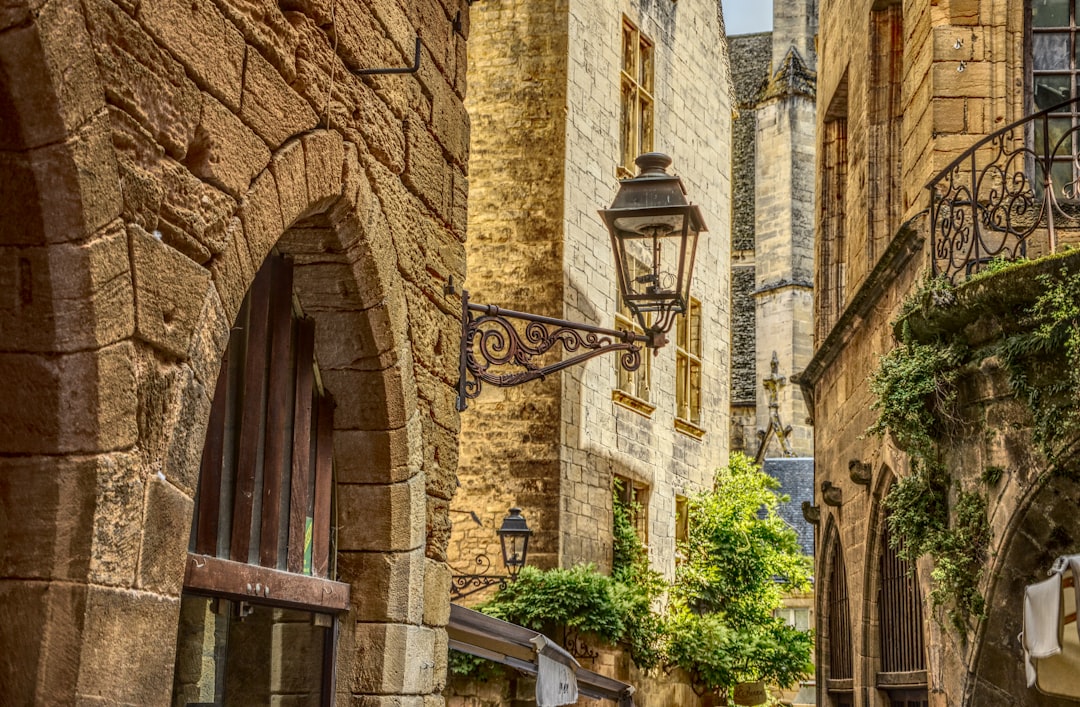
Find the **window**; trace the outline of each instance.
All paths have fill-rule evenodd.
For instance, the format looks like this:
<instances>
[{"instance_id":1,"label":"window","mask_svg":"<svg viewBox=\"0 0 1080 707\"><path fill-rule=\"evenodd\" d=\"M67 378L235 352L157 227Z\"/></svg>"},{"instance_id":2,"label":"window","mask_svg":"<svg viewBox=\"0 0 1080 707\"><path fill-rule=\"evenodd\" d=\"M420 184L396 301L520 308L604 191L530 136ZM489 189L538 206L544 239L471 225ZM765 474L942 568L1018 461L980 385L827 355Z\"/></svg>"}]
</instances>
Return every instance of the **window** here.
<instances>
[{"instance_id":1,"label":"window","mask_svg":"<svg viewBox=\"0 0 1080 707\"><path fill-rule=\"evenodd\" d=\"M701 309L700 302L691 297L686 314L678 315L677 324L676 349L676 418L697 427L701 422Z\"/></svg>"},{"instance_id":2,"label":"window","mask_svg":"<svg viewBox=\"0 0 1080 707\"><path fill-rule=\"evenodd\" d=\"M870 72L868 128L868 167L872 172L867 184L871 208L867 209L870 236L867 240L868 267L872 269L898 226L903 212L901 143L903 62L903 9L900 0L891 0L886 4L876 3L871 11Z\"/></svg>"},{"instance_id":3,"label":"window","mask_svg":"<svg viewBox=\"0 0 1080 707\"><path fill-rule=\"evenodd\" d=\"M1045 110L1078 95L1077 84L1080 71L1080 42L1078 38L1078 17L1074 0L1031 0L1030 26L1031 30L1031 88L1035 112ZM1080 108L1075 103L1052 115L1046 127L1050 134L1045 136L1042 121L1034 121L1034 148L1037 154L1043 153L1046 138L1054 154L1051 173L1058 198L1075 192L1076 186L1066 189L1077 177L1073 159L1075 134L1066 138L1070 130L1080 127ZM1035 179L1036 188L1041 188L1041 179ZM1055 150L1056 145L1064 138L1063 144Z\"/></svg>"},{"instance_id":4,"label":"window","mask_svg":"<svg viewBox=\"0 0 1080 707\"><path fill-rule=\"evenodd\" d=\"M622 26L621 110L620 115L620 162L616 172L619 177L633 177L635 173L635 158L639 155L653 150L653 118L654 112L653 89L653 44L624 16Z\"/></svg>"},{"instance_id":5,"label":"window","mask_svg":"<svg viewBox=\"0 0 1080 707\"><path fill-rule=\"evenodd\" d=\"M901 548L896 546L891 539L888 522L886 517L880 541L881 546L878 602L881 673L913 673L925 670L925 658L922 605L917 582L917 572L900 554ZM879 685L884 676L879 675Z\"/></svg>"},{"instance_id":6,"label":"window","mask_svg":"<svg viewBox=\"0 0 1080 707\"><path fill-rule=\"evenodd\" d=\"M646 543L648 538L647 527L647 485L620 475L615 475L613 483L616 497L621 505L628 510L630 519L641 541Z\"/></svg>"},{"instance_id":7,"label":"window","mask_svg":"<svg viewBox=\"0 0 1080 707\"><path fill-rule=\"evenodd\" d=\"M675 521L676 562L680 563L686 559L683 549L689 541L689 506L687 497L676 495L675 508L676 506Z\"/></svg>"},{"instance_id":8,"label":"window","mask_svg":"<svg viewBox=\"0 0 1080 707\"><path fill-rule=\"evenodd\" d=\"M838 541L833 543L833 553L830 565L825 606L827 613L823 628L826 632L825 638L828 644L829 663L826 681L826 688L830 695L832 703L836 705L850 704L853 674L852 639L846 569L841 545Z\"/></svg>"},{"instance_id":9,"label":"window","mask_svg":"<svg viewBox=\"0 0 1080 707\"><path fill-rule=\"evenodd\" d=\"M621 366L617 357L614 363L617 373L618 386L613 396L615 400L647 416L656 408L649 404L651 381L651 356L648 348L641 351L641 362L637 371L627 371ZM638 334L644 333L633 314L619 295L619 304L615 318L615 329L628 330ZM635 278L648 274L645 264L633 258L628 265L631 271L630 276Z\"/></svg>"},{"instance_id":10,"label":"window","mask_svg":"<svg viewBox=\"0 0 1080 707\"><path fill-rule=\"evenodd\" d=\"M847 118L826 121L823 125L823 150L821 183L822 187L821 210L822 238L819 245L821 267L819 271L817 298L819 305L817 340L819 345L829 333L843 311L846 292L846 268L847 254L845 244L847 184Z\"/></svg>"},{"instance_id":11,"label":"window","mask_svg":"<svg viewBox=\"0 0 1080 707\"><path fill-rule=\"evenodd\" d=\"M782 619L787 626L794 628L799 631L808 631L811 629L810 620L810 607L783 607L773 610L774 617Z\"/></svg>"},{"instance_id":12,"label":"window","mask_svg":"<svg viewBox=\"0 0 1080 707\"><path fill-rule=\"evenodd\" d=\"M349 585L335 581L335 561L333 455L333 400L321 387L314 357L315 325L294 308L292 261L274 254L262 265L234 323L213 397L201 462L178 630L173 704L266 705L283 700L295 704L328 705L332 700L334 615L349 607Z\"/></svg>"}]
</instances>

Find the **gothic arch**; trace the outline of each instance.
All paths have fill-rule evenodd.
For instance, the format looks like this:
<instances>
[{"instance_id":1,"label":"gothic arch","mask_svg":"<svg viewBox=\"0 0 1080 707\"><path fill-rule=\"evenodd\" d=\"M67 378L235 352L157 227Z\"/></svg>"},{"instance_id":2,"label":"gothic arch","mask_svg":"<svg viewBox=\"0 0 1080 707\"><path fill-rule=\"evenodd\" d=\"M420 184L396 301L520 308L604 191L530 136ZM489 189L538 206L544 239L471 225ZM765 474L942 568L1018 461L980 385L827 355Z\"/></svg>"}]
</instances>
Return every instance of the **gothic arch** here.
<instances>
[{"instance_id":1,"label":"gothic arch","mask_svg":"<svg viewBox=\"0 0 1080 707\"><path fill-rule=\"evenodd\" d=\"M823 571L819 576L818 590L822 598L818 612L819 670L823 680L821 694L826 697L826 704L849 705L854 687L854 661L855 651L849 591L843 545L834 517L830 512L825 524L823 550L821 554Z\"/></svg>"}]
</instances>

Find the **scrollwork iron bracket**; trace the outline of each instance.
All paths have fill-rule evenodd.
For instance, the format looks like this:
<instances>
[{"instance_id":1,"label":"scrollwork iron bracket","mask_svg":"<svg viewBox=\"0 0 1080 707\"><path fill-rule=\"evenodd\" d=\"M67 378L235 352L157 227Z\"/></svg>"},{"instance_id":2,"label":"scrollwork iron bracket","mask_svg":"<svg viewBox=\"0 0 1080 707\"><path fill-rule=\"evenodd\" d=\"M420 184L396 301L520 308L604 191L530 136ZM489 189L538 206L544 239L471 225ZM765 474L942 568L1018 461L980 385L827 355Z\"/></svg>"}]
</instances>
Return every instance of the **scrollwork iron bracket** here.
<instances>
[{"instance_id":1,"label":"scrollwork iron bracket","mask_svg":"<svg viewBox=\"0 0 1080 707\"><path fill-rule=\"evenodd\" d=\"M506 575L489 574L492 566L490 558L485 554L480 554L475 559L475 564L482 570L478 573L468 574L453 574L451 578L450 597L453 600L465 597L493 586L497 586L500 590L506 588L511 578Z\"/></svg>"},{"instance_id":2,"label":"scrollwork iron bracket","mask_svg":"<svg viewBox=\"0 0 1080 707\"><path fill-rule=\"evenodd\" d=\"M588 325L470 302L468 292L463 289L457 411L465 411L468 400L479 396L484 383L500 387L511 387L549 375L609 352L620 352L619 365L631 373L641 366L642 347L657 349L666 342L663 332L643 334ZM542 356L560 346L570 356L546 365L538 363ZM515 327L514 322L524 322L522 329Z\"/></svg>"}]
</instances>

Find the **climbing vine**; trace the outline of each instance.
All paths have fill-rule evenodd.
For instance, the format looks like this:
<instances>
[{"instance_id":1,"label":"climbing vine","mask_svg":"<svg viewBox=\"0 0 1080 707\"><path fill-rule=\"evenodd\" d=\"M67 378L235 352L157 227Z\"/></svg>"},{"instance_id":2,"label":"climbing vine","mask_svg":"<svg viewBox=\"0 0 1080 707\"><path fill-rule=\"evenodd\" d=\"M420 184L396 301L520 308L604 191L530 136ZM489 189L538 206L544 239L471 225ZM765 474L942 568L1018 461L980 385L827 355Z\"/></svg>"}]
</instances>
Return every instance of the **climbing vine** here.
<instances>
[{"instance_id":1,"label":"climbing vine","mask_svg":"<svg viewBox=\"0 0 1080 707\"><path fill-rule=\"evenodd\" d=\"M958 405L958 384L971 365L995 355L1007 372L1010 388L1027 405L1032 417L1032 438L1055 473L1076 473L1075 454L1080 441L1080 271L1064 262L1056 271L1045 271L1049 260L1077 259L1067 253L1038 261L998 262L967 282L963 305L973 315L987 317L1003 332L995 343L973 350L967 345L962 327L925 327L919 336L913 335L911 322L918 314L924 325L956 305L961 291L938 279L926 281L902 306L900 319L894 328L901 342L881 359L869 382L878 418L868 431L878 435L889 433L910 458L910 473L894 485L886 499L892 536L903 556L910 561L927 554L933 561L931 601L935 609L943 608L954 627L963 634L970 617L984 616L985 601L978 590L992 533L987 518L987 494L981 490L957 488L942 459L938 441L964 432ZM990 465L981 474L982 485L994 487L1006 470ZM989 279L1003 276L1011 270L1009 285L988 285ZM1022 280L1021 269L1033 274Z\"/></svg>"}]
</instances>

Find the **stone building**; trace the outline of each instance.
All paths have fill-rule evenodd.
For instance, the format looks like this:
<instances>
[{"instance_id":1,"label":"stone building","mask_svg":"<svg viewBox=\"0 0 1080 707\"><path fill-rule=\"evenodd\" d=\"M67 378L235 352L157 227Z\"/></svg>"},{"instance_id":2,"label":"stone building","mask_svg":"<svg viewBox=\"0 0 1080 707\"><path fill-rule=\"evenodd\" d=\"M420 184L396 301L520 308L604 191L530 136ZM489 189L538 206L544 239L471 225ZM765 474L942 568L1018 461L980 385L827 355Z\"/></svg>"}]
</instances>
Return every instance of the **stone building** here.
<instances>
[{"instance_id":1,"label":"stone building","mask_svg":"<svg viewBox=\"0 0 1080 707\"><path fill-rule=\"evenodd\" d=\"M757 459L813 456L813 433L801 391L789 378L804 369L813 352L813 249L815 82L817 17L815 3L808 0L776 1L773 6L773 32L735 36L729 39L737 113L733 128L732 277L731 447Z\"/></svg>"},{"instance_id":2,"label":"stone building","mask_svg":"<svg viewBox=\"0 0 1080 707\"><path fill-rule=\"evenodd\" d=\"M1035 140L1046 124L1025 118L1070 96L1077 69L1074 53L1048 51L1049 42L1076 42L1073 4L1048 1L962 0L896 2L822 0L819 19L815 300L815 353L799 380L811 404L816 442L816 506L809 515L820 513L816 567L818 705L1074 705L1026 685L1021 642L1024 586L1044 578L1055 557L1080 549L1080 522L1074 508L1080 494L1069 460L1046 455L1036 428L1041 410L1029 406L1010 378L1005 338L1028 334L1033 321L1019 316L1052 280L1038 279L1039 267L964 283L994 258L1036 257L1054 246L1048 214L1068 214L1074 193L1065 189L1075 155L1066 142L1056 157L1045 157ZM966 526L958 511L965 499L980 498L989 534L965 570L986 602L985 612L959 613L955 595L936 608L929 596L951 569L927 554L909 564L898 552L884 499L896 485L926 472L891 434L881 437L865 433L878 417L868 380L880 357L897 346L897 335L914 345L957 344L967 363L957 378L955 423L936 430L934 463L946 477L933 482L945 517L932 517L948 533ZM956 291L937 283L919 291L927 275L947 277ZM1023 229L1014 226L1019 202L1029 209ZM1040 272L1076 270L1067 258ZM1049 358L1040 367L1053 371L1064 359ZM1069 124L1076 108L1065 107L1062 120ZM926 295L903 304L917 290ZM994 142L978 142L1001 130ZM1007 204L1003 192L1018 198Z\"/></svg>"},{"instance_id":3,"label":"stone building","mask_svg":"<svg viewBox=\"0 0 1080 707\"><path fill-rule=\"evenodd\" d=\"M445 281L463 278L468 120L463 104L468 13L465 1L281 2L87 0L81 3L8 2L0 12L0 367L6 393L0 416L0 690L4 704L308 704L440 706L445 673L449 575L445 558L457 447L453 346L459 306L442 294ZM361 76L357 70L412 67L415 73Z\"/></svg>"},{"instance_id":4,"label":"stone building","mask_svg":"<svg viewBox=\"0 0 1080 707\"><path fill-rule=\"evenodd\" d=\"M596 211L611 204L621 178L635 175L634 157L651 149L669 154L692 202L701 206L708 229L699 241L692 288L693 310L669 336L671 342L632 376L619 370L616 356L603 357L516 389L487 387L462 415L459 487L452 508L451 565L464 573L478 554L499 555L495 531L510 506L519 505L533 530L528 564L546 568L592 563L606 573L612 562L612 501L615 482L642 507L636 519L656 570L673 576L681 499L709 486L714 469L727 462L728 434L730 139L731 106L728 61L719 3L713 0L536 3L516 0L474 5L469 54L469 110L472 120L468 278L464 285L473 301L611 328L630 328L635 324L619 302L609 235ZM690 704L694 697L685 684L686 697L653 695L656 704ZM629 661L623 659L616 676L626 680Z\"/></svg>"},{"instance_id":5,"label":"stone building","mask_svg":"<svg viewBox=\"0 0 1080 707\"><path fill-rule=\"evenodd\" d=\"M813 501L813 430L804 396L791 377L804 369L813 354L814 153L817 13L815 3L804 0L773 1L773 32L729 37L737 115L733 127L732 168L732 304L731 448L756 459L790 499L778 511L798 533L805 554L814 555L814 528L802 516L801 503ZM779 614L796 627L808 629L813 626L813 594L808 592L786 597Z\"/></svg>"}]
</instances>

